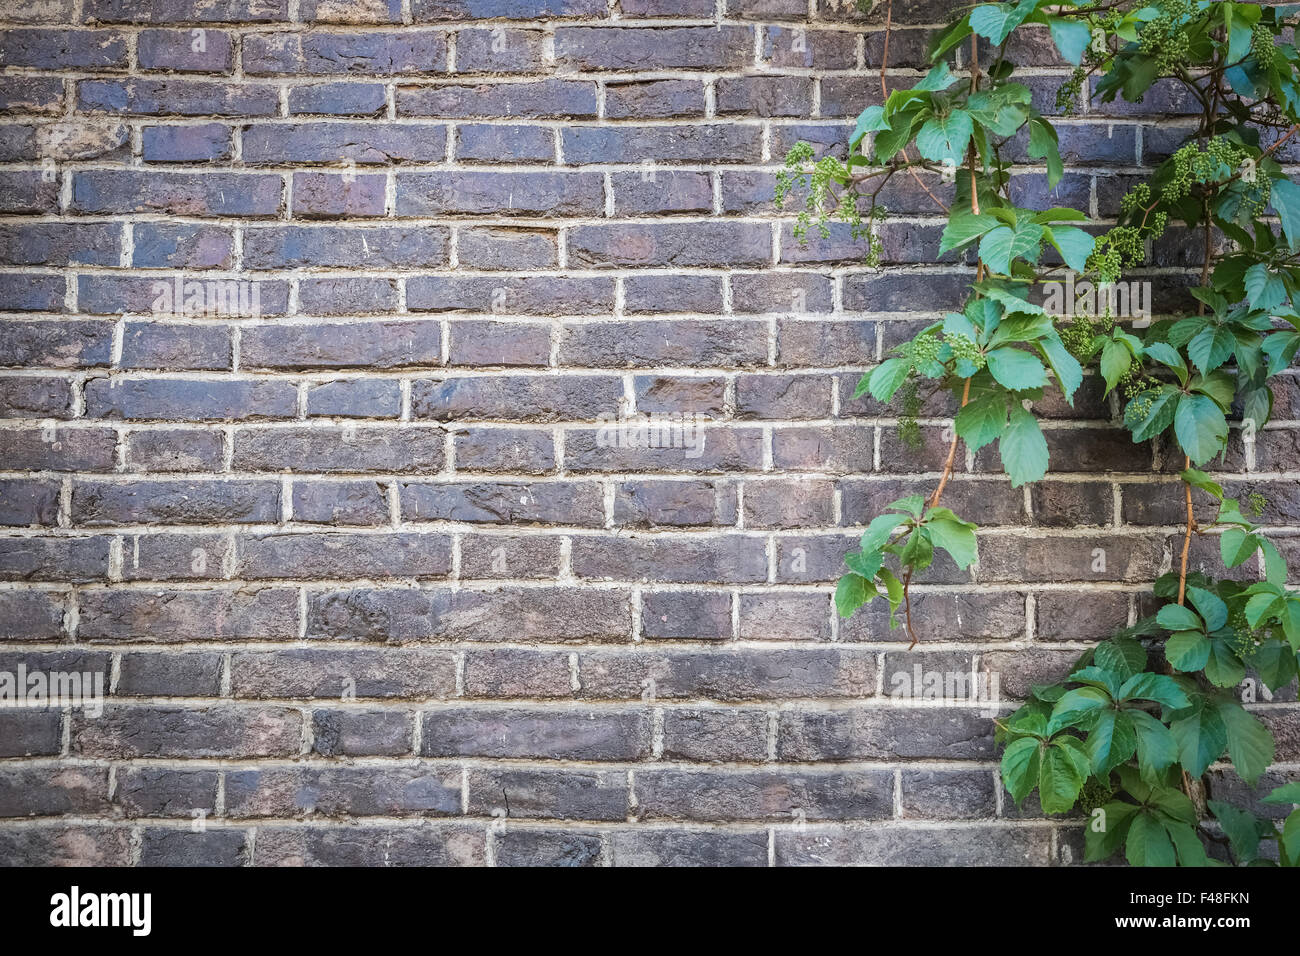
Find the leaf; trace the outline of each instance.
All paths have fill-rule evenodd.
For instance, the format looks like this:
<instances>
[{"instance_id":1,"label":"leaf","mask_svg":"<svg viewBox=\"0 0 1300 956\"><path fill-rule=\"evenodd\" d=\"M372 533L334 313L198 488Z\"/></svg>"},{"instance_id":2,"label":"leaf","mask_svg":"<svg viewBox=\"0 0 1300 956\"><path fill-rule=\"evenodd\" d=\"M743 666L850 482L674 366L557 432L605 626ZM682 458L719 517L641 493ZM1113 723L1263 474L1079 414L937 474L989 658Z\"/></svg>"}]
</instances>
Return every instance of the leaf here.
<instances>
[{"instance_id":1,"label":"leaf","mask_svg":"<svg viewBox=\"0 0 1300 956\"><path fill-rule=\"evenodd\" d=\"M1013 404L1010 410L1009 420L999 442L999 454L1005 471L1010 478L1013 488L1040 479L1046 473L1049 461L1049 454L1045 438L1037 421L1031 413L1018 404Z\"/></svg>"},{"instance_id":2,"label":"leaf","mask_svg":"<svg viewBox=\"0 0 1300 956\"><path fill-rule=\"evenodd\" d=\"M1136 737L1136 749L1140 771L1147 782L1154 782L1157 775L1175 762L1178 755L1178 747L1177 742L1167 726L1153 716L1139 709L1124 711L1132 723Z\"/></svg>"},{"instance_id":3,"label":"leaf","mask_svg":"<svg viewBox=\"0 0 1300 956\"><path fill-rule=\"evenodd\" d=\"M966 212L958 212L950 218L942 233L939 249L940 255L964 245L980 237L1000 224L995 217L986 214L976 215Z\"/></svg>"},{"instance_id":4,"label":"leaf","mask_svg":"<svg viewBox=\"0 0 1300 956\"><path fill-rule=\"evenodd\" d=\"M1200 332L1188 342L1186 348L1189 359L1203 374L1207 374L1220 366L1231 357L1235 349L1236 341L1230 329L1223 327L1209 327Z\"/></svg>"},{"instance_id":5,"label":"leaf","mask_svg":"<svg viewBox=\"0 0 1300 956\"><path fill-rule=\"evenodd\" d=\"M1195 488L1205 492L1222 502L1224 494L1222 486L1210 478L1205 472L1189 468L1180 473L1181 480Z\"/></svg>"},{"instance_id":6,"label":"leaf","mask_svg":"<svg viewBox=\"0 0 1300 956\"><path fill-rule=\"evenodd\" d=\"M1020 391L1047 386L1048 381L1046 371L1040 361L1029 352L1010 347L1001 347L988 352L986 357L989 370L997 382L1012 391Z\"/></svg>"},{"instance_id":7,"label":"leaf","mask_svg":"<svg viewBox=\"0 0 1300 956\"><path fill-rule=\"evenodd\" d=\"M878 402L887 403L904 382L911 369L911 364L902 358L888 358L871 372L867 384L867 389Z\"/></svg>"},{"instance_id":8,"label":"leaf","mask_svg":"<svg viewBox=\"0 0 1300 956\"><path fill-rule=\"evenodd\" d=\"M917 148L924 158L937 162L950 162L954 165L960 165L973 131L973 122L969 113L960 109L953 109L946 117L933 116L923 124L916 137Z\"/></svg>"},{"instance_id":9,"label":"leaf","mask_svg":"<svg viewBox=\"0 0 1300 956\"><path fill-rule=\"evenodd\" d=\"M1011 262L1017 258L1023 258L1031 262L1037 261L1039 248L1045 233L1045 227L1033 222L1023 222L1013 229L1008 226L1000 226L983 237L979 247L979 257L994 273L1009 274L1011 270Z\"/></svg>"},{"instance_id":10,"label":"leaf","mask_svg":"<svg viewBox=\"0 0 1300 956\"><path fill-rule=\"evenodd\" d=\"M906 512L919 520L927 498L921 494L913 494L893 501L885 506L886 510Z\"/></svg>"},{"instance_id":11,"label":"leaf","mask_svg":"<svg viewBox=\"0 0 1300 956\"><path fill-rule=\"evenodd\" d=\"M1037 346L1051 365L1063 394L1072 406L1073 396L1083 381L1083 372L1080 363L1066 348L1058 336L1054 334L1038 341Z\"/></svg>"},{"instance_id":12,"label":"leaf","mask_svg":"<svg viewBox=\"0 0 1300 956\"><path fill-rule=\"evenodd\" d=\"M1144 346L1144 355L1175 370L1182 384L1186 384L1188 374L1186 365L1182 357L1174 347L1165 342L1153 342Z\"/></svg>"},{"instance_id":13,"label":"leaf","mask_svg":"<svg viewBox=\"0 0 1300 956\"><path fill-rule=\"evenodd\" d=\"M1162 607L1157 614L1156 619L1160 626L1171 631L1201 630L1203 626L1201 619L1189 608L1175 604L1169 604Z\"/></svg>"},{"instance_id":14,"label":"leaf","mask_svg":"<svg viewBox=\"0 0 1300 956\"><path fill-rule=\"evenodd\" d=\"M1245 667L1233 648L1224 638L1216 636L1210 638L1210 654L1204 666L1204 675L1215 686L1224 688L1236 686L1245 677Z\"/></svg>"},{"instance_id":15,"label":"leaf","mask_svg":"<svg viewBox=\"0 0 1300 956\"><path fill-rule=\"evenodd\" d=\"M1190 706L1191 702L1175 680L1168 675L1143 672L1136 675L1125 682L1118 695L1121 700L1140 699L1151 700L1173 710L1180 710Z\"/></svg>"},{"instance_id":16,"label":"leaf","mask_svg":"<svg viewBox=\"0 0 1300 956\"><path fill-rule=\"evenodd\" d=\"M1281 225L1289 247L1294 249L1300 241L1300 187L1285 177L1273 181L1270 198L1271 203L1281 219Z\"/></svg>"},{"instance_id":17,"label":"leaf","mask_svg":"<svg viewBox=\"0 0 1300 956\"><path fill-rule=\"evenodd\" d=\"M1164 432L1174 421L1177 408L1181 401L1182 393L1172 386L1164 385L1148 403L1139 405L1136 399L1128 403L1125 410L1125 427L1131 431L1135 443L1149 440Z\"/></svg>"},{"instance_id":18,"label":"leaf","mask_svg":"<svg viewBox=\"0 0 1300 956\"><path fill-rule=\"evenodd\" d=\"M884 108L880 105L873 105L868 107L859 115L853 132L850 138L850 148L856 150L863 137L868 133L888 129L890 125L888 120L884 115Z\"/></svg>"},{"instance_id":19,"label":"leaf","mask_svg":"<svg viewBox=\"0 0 1300 956\"><path fill-rule=\"evenodd\" d=\"M1090 761L1076 737L1062 737L1046 747L1041 757L1039 777L1039 798L1042 809L1048 814L1067 812L1074 807L1086 776Z\"/></svg>"},{"instance_id":20,"label":"leaf","mask_svg":"<svg viewBox=\"0 0 1300 956\"><path fill-rule=\"evenodd\" d=\"M1256 554L1260 548L1261 540L1257 535L1248 533L1241 527L1228 527L1220 537L1220 546L1221 556L1225 566L1232 568L1240 566Z\"/></svg>"},{"instance_id":21,"label":"leaf","mask_svg":"<svg viewBox=\"0 0 1300 956\"><path fill-rule=\"evenodd\" d=\"M1202 395L1185 395L1179 403L1174 418L1175 435L1181 448L1194 464L1201 465L1208 461L1227 445L1228 428L1225 416L1217 404L1209 397Z\"/></svg>"},{"instance_id":22,"label":"leaf","mask_svg":"<svg viewBox=\"0 0 1300 956\"><path fill-rule=\"evenodd\" d=\"M1083 54L1092 38L1088 23L1049 15L1046 19L1053 40L1062 57L1074 66L1080 66Z\"/></svg>"},{"instance_id":23,"label":"leaf","mask_svg":"<svg viewBox=\"0 0 1300 956\"><path fill-rule=\"evenodd\" d=\"M1246 864L1257 858L1261 834L1260 822L1254 814L1222 801L1210 800L1206 804L1219 823L1231 846L1234 855L1239 863Z\"/></svg>"},{"instance_id":24,"label":"leaf","mask_svg":"<svg viewBox=\"0 0 1300 956\"><path fill-rule=\"evenodd\" d=\"M1027 149L1029 157L1044 160L1047 167L1049 188L1054 188L1063 175L1063 165L1059 151L1058 135L1052 125L1041 117L1032 117L1029 121L1030 138Z\"/></svg>"},{"instance_id":25,"label":"leaf","mask_svg":"<svg viewBox=\"0 0 1300 956\"><path fill-rule=\"evenodd\" d=\"M1119 675L1120 683L1144 669L1147 663L1147 654L1140 642L1131 638L1123 637L1115 637L1098 645L1094 651L1094 660L1099 667Z\"/></svg>"},{"instance_id":26,"label":"leaf","mask_svg":"<svg viewBox=\"0 0 1300 956\"><path fill-rule=\"evenodd\" d=\"M1109 709L1098 713L1096 721L1088 735L1085 746L1091 760L1091 768L1094 775L1105 778L1113 768L1131 758L1136 750L1137 737L1128 713Z\"/></svg>"},{"instance_id":27,"label":"leaf","mask_svg":"<svg viewBox=\"0 0 1300 956\"><path fill-rule=\"evenodd\" d=\"M946 550L959 568L964 569L970 566L975 560L977 552L976 536L974 530L974 525L950 519L938 519L927 522L925 526L928 530L934 545Z\"/></svg>"},{"instance_id":28,"label":"leaf","mask_svg":"<svg viewBox=\"0 0 1300 956\"><path fill-rule=\"evenodd\" d=\"M1221 756L1227 745L1227 732L1222 718L1217 711L1198 700L1197 704L1184 715L1170 722L1170 730L1178 744L1180 763L1192 777L1198 778L1204 774L1207 767Z\"/></svg>"},{"instance_id":29,"label":"leaf","mask_svg":"<svg viewBox=\"0 0 1300 956\"><path fill-rule=\"evenodd\" d=\"M1127 346L1122 342L1113 340L1106 343L1102 351L1100 366L1102 374L1107 386L1105 393L1107 394L1114 389L1124 374L1128 372L1133 360L1132 354Z\"/></svg>"},{"instance_id":30,"label":"leaf","mask_svg":"<svg viewBox=\"0 0 1300 956\"><path fill-rule=\"evenodd\" d=\"M879 515L871 521L861 538L860 544L862 552L869 553L882 549L889 540L897 527L908 520L906 515L892 513Z\"/></svg>"},{"instance_id":31,"label":"leaf","mask_svg":"<svg viewBox=\"0 0 1300 956\"><path fill-rule=\"evenodd\" d=\"M1187 592L1191 602L1205 622L1205 629L1210 632L1217 631L1227 623L1228 613L1226 604L1214 593L1205 589L1197 587L1190 587Z\"/></svg>"},{"instance_id":32,"label":"leaf","mask_svg":"<svg viewBox=\"0 0 1300 956\"><path fill-rule=\"evenodd\" d=\"M1040 766L1040 741L1032 737L1024 737L1010 743L1004 752L1001 762L1001 774L1004 785L1017 803L1023 801L1038 783Z\"/></svg>"},{"instance_id":33,"label":"leaf","mask_svg":"<svg viewBox=\"0 0 1300 956\"><path fill-rule=\"evenodd\" d=\"M1211 647L1209 639L1199 631L1185 630L1173 634L1166 643L1165 648L1166 658L1173 667L1182 672L1194 672L1204 668L1209 658Z\"/></svg>"},{"instance_id":34,"label":"leaf","mask_svg":"<svg viewBox=\"0 0 1300 956\"><path fill-rule=\"evenodd\" d=\"M1047 230L1046 237L1056 248L1069 268L1078 272L1085 272L1088 257L1094 252L1095 238L1080 228L1057 225Z\"/></svg>"},{"instance_id":35,"label":"leaf","mask_svg":"<svg viewBox=\"0 0 1300 956\"><path fill-rule=\"evenodd\" d=\"M1252 307L1269 310L1275 309L1288 299L1286 287L1280 276L1270 273L1266 263L1260 262L1250 267L1245 274L1245 288L1248 299Z\"/></svg>"},{"instance_id":36,"label":"leaf","mask_svg":"<svg viewBox=\"0 0 1300 956\"><path fill-rule=\"evenodd\" d=\"M849 618L856 610L876 596L878 592L872 582L858 574L850 573L844 575L839 579L834 598L837 611L842 618Z\"/></svg>"},{"instance_id":37,"label":"leaf","mask_svg":"<svg viewBox=\"0 0 1300 956\"><path fill-rule=\"evenodd\" d=\"M1128 831L1126 843L1126 858L1132 866L1141 866L1172 867L1176 862L1174 847L1161 821L1150 810L1140 810L1133 819Z\"/></svg>"},{"instance_id":38,"label":"leaf","mask_svg":"<svg viewBox=\"0 0 1300 956\"><path fill-rule=\"evenodd\" d=\"M1228 750L1238 775L1253 787L1275 757L1275 747L1272 735L1262 723L1233 700L1220 699L1217 703L1217 709L1226 730Z\"/></svg>"},{"instance_id":39,"label":"leaf","mask_svg":"<svg viewBox=\"0 0 1300 956\"><path fill-rule=\"evenodd\" d=\"M1054 733L1066 727L1079 726L1086 728L1092 725L1101 709L1112 707L1113 702L1111 696L1106 691L1096 687L1086 686L1069 691L1060 698L1054 706L1049 724L1049 730Z\"/></svg>"},{"instance_id":40,"label":"leaf","mask_svg":"<svg viewBox=\"0 0 1300 956\"><path fill-rule=\"evenodd\" d=\"M1261 798L1261 802L1273 804L1300 804L1300 781L1293 781L1277 787L1267 795Z\"/></svg>"},{"instance_id":41,"label":"leaf","mask_svg":"<svg viewBox=\"0 0 1300 956\"><path fill-rule=\"evenodd\" d=\"M883 564L884 554L883 550L866 553L850 553L845 556L845 564L856 574L861 576L869 581L873 579Z\"/></svg>"},{"instance_id":42,"label":"leaf","mask_svg":"<svg viewBox=\"0 0 1300 956\"><path fill-rule=\"evenodd\" d=\"M1008 3L986 4L975 7L971 12L969 17L970 27L972 31L989 39L993 45L1000 45L1014 29L1024 21L1036 8L1038 0L1023 0L1018 4L1013 5Z\"/></svg>"},{"instance_id":43,"label":"leaf","mask_svg":"<svg viewBox=\"0 0 1300 956\"><path fill-rule=\"evenodd\" d=\"M943 91L957 81L957 77L951 73L948 63L941 60L937 65L932 68L921 81L913 86L912 90L931 91Z\"/></svg>"},{"instance_id":44,"label":"leaf","mask_svg":"<svg viewBox=\"0 0 1300 956\"><path fill-rule=\"evenodd\" d=\"M1179 865L1186 867L1201 867L1210 865L1205 849L1192 825L1185 823L1162 819L1162 823L1176 849Z\"/></svg>"},{"instance_id":45,"label":"leaf","mask_svg":"<svg viewBox=\"0 0 1300 956\"><path fill-rule=\"evenodd\" d=\"M1085 862L1098 862L1112 856L1124 840L1127 834L1138 808L1130 803L1119 801L1112 801L1096 809L1100 816L1094 816L1098 826L1088 825L1085 834Z\"/></svg>"},{"instance_id":46,"label":"leaf","mask_svg":"<svg viewBox=\"0 0 1300 956\"><path fill-rule=\"evenodd\" d=\"M1004 395L995 393L970 402L959 410L954 423L956 433L972 451L977 451L999 437L1005 426L1007 419L1007 402Z\"/></svg>"},{"instance_id":47,"label":"leaf","mask_svg":"<svg viewBox=\"0 0 1300 956\"><path fill-rule=\"evenodd\" d=\"M899 556L903 564L909 565L919 572L929 567L933 559L933 543L927 527L915 527L907 539Z\"/></svg>"}]
</instances>

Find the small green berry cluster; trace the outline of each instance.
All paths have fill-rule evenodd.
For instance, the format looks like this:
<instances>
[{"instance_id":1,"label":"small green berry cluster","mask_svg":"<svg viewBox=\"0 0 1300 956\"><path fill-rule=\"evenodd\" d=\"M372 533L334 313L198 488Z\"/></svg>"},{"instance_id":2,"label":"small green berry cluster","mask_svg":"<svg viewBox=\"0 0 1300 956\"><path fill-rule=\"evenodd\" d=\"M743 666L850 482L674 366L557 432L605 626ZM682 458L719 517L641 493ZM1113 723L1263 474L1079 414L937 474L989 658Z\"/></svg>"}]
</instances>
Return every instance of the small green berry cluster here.
<instances>
[{"instance_id":1,"label":"small green berry cluster","mask_svg":"<svg viewBox=\"0 0 1300 956\"><path fill-rule=\"evenodd\" d=\"M1260 518L1268 504L1267 498L1263 495L1257 492L1250 492L1246 497L1245 503L1247 512L1254 518Z\"/></svg>"},{"instance_id":2,"label":"small green berry cluster","mask_svg":"<svg viewBox=\"0 0 1300 956\"><path fill-rule=\"evenodd\" d=\"M1244 607L1235 611L1230 617L1229 626L1233 632L1232 641L1233 648L1240 657L1248 658L1268 635L1266 631L1252 629L1249 624Z\"/></svg>"},{"instance_id":3,"label":"small green berry cluster","mask_svg":"<svg viewBox=\"0 0 1300 956\"><path fill-rule=\"evenodd\" d=\"M950 348L953 359L960 361L968 361L977 369L984 368L985 358L977 343L965 335L958 333L944 336Z\"/></svg>"},{"instance_id":4,"label":"small green berry cluster","mask_svg":"<svg viewBox=\"0 0 1300 956\"><path fill-rule=\"evenodd\" d=\"M1144 412L1141 417L1145 418L1145 412L1149 410L1148 403L1154 399L1159 383L1145 376L1142 369L1142 363L1138 360L1134 359L1129 366L1118 378L1117 387L1122 389L1125 397L1132 401L1143 400L1144 404L1139 406L1138 411Z\"/></svg>"},{"instance_id":5,"label":"small green berry cluster","mask_svg":"<svg viewBox=\"0 0 1300 956\"><path fill-rule=\"evenodd\" d=\"M923 367L937 362L942 349L942 343L934 332L927 331L915 337L907 347L907 353L917 367Z\"/></svg>"},{"instance_id":6,"label":"small green berry cluster","mask_svg":"<svg viewBox=\"0 0 1300 956\"><path fill-rule=\"evenodd\" d=\"M1144 231L1141 227L1120 225L1115 227L1098 237L1093 251L1090 255L1086 267L1088 271L1096 273L1101 283L1113 283L1118 281L1124 267L1141 264L1145 257ZM1156 235L1163 232L1163 220L1158 231L1150 230Z\"/></svg>"},{"instance_id":7,"label":"small green berry cluster","mask_svg":"<svg viewBox=\"0 0 1300 956\"><path fill-rule=\"evenodd\" d=\"M1090 72L1089 68L1086 64L1074 69L1070 76L1059 86L1056 92L1055 108L1059 114L1067 116L1073 114L1077 109L1079 105L1080 94L1084 83Z\"/></svg>"},{"instance_id":8,"label":"small green berry cluster","mask_svg":"<svg viewBox=\"0 0 1300 956\"><path fill-rule=\"evenodd\" d=\"M1116 788L1106 781L1094 776L1089 776L1084 783L1079 796L1078 807L1085 815L1089 815L1096 809L1109 802L1116 793Z\"/></svg>"},{"instance_id":9,"label":"small green berry cluster","mask_svg":"<svg viewBox=\"0 0 1300 956\"><path fill-rule=\"evenodd\" d=\"M1252 31L1251 44L1251 52L1260 67L1266 70L1274 65L1277 52L1274 35L1271 29L1263 23L1257 23Z\"/></svg>"},{"instance_id":10,"label":"small green berry cluster","mask_svg":"<svg viewBox=\"0 0 1300 956\"><path fill-rule=\"evenodd\" d=\"M1236 171L1249 154L1246 150L1222 137L1214 137L1208 140L1204 149L1194 142L1187 143L1172 156L1172 176L1163 191L1162 200L1168 203L1176 202L1189 195L1194 184L1209 184L1225 179Z\"/></svg>"},{"instance_id":11,"label":"small green berry cluster","mask_svg":"<svg viewBox=\"0 0 1300 956\"><path fill-rule=\"evenodd\" d=\"M1083 364L1087 364L1096 354L1100 347L1096 342L1101 328L1086 315L1075 314L1069 324L1059 329L1060 338L1068 351Z\"/></svg>"},{"instance_id":12,"label":"small green berry cluster","mask_svg":"<svg viewBox=\"0 0 1300 956\"><path fill-rule=\"evenodd\" d=\"M1194 7L1192 0L1169 0L1157 5L1161 13L1146 24L1139 38L1139 49L1141 53L1154 59L1158 75L1176 75L1190 59L1190 38L1183 22L1192 15Z\"/></svg>"}]
</instances>

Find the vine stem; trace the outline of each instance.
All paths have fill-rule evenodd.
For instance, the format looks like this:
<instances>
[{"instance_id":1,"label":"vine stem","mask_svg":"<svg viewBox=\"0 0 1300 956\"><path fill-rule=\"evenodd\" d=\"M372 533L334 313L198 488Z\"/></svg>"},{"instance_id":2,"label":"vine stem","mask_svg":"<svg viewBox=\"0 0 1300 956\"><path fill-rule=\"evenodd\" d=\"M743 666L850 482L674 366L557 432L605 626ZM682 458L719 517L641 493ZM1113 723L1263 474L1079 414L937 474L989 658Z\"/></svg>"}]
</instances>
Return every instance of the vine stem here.
<instances>
[{"instance_id":1,"label":"vine stem","mask_svg":"<svg viewBox=\"0 0 1300 956\"><path fill-rule=\"evenodd\" d=\"M888 99L889 95L886 73L889 55L889 47L892 30L892 6L893 0L887 0L887 4L882 53L882 60L879 75L882 97L882 101ZM926 193L945 213L949 212L949 207L940 199L933 192L922 179L914 166L909 165L907 169L916 182ZM905 147L900 150L902 158L906 163L911 163Z\"/></svg>"},{"instance_id":2,"label":"vine stem","mask_svg":"<svg viewBox=\"0 0 1300 956\"><path fill-rule=\"evenodd\" d=\"M1177 603L1184 606L1190 543L1195 524L1191 484L1184 482L1185 488L1186 525L1181 556L1178 597ZM1190 456L1185 456L1184 471L1191 467Z\"/></svg>"}]
</instances>

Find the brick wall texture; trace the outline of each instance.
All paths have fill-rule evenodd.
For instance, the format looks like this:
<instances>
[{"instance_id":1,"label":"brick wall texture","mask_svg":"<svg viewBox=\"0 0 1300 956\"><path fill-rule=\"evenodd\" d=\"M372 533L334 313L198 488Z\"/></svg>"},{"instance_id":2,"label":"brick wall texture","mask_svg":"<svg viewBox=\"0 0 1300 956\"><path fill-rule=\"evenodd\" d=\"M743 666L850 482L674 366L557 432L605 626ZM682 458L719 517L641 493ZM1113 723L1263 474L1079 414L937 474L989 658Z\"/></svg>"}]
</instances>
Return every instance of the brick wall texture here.
<instances>
[{"instance_id":1,"label":"brick wall texture","mask_svg":"<svg viewBox=\"0 0 1300 956\"><path fill-rule=\"evenodd\" d=\"M0 672L104 674L103 708L0 709L0 862L123 864L1067 864L1082 859L1079 822L1016 807L1000 786L989 706L899 693L912 679L996 678L1004 700L1062 674L1083 646L1143 614L1149 583L1169 565L1181 515L1176 462L1111 426L1117 409L1089 382L1074 408L1046 400L1053 474L1031 488L1010 490L995 455L962 456L944 502L983 524L980 564L969 574L940 559L913 590L923 643L912 653L879 605L841 623L829 600L845 551L884 502L934 488L953 404L942 394L925 402L919 449L900 442L898 411L851 398L860 372L960 298L970 263L934 259L943 215L909 178L894 178L879 270L841 228L801 246L772 200L776 169L798 139L841 154L856 113L878 97L884 14L822 0L4 0L0 57ZM1157 87L1144 104L1082 109L1060 125L1070 171L1050 198L1039 166L1016 169L1017 200L1112 215L1132 175L1164 154L1189 105ZM1230 490L1265 494L1267 523L1300 569L1298 380L1282 378L1274 424L1216 465ZM907 86L948 1L896 0L890 69ZM1177 301L1196 256L1177 233L1153 250L1148 270L1157 310ZM1278 736L1279 776L1300 768L1300 719L1293 690L1256 707ZM1017 51L1040 108L1050 112L1065 68L1030 35ZM608 426L635 414L659 428L657 443ZM1218 573L1215 540L1196 539L1193 564ZM1220 772L1216 796L1242 789Z\"/></svg>"}]
</instances>

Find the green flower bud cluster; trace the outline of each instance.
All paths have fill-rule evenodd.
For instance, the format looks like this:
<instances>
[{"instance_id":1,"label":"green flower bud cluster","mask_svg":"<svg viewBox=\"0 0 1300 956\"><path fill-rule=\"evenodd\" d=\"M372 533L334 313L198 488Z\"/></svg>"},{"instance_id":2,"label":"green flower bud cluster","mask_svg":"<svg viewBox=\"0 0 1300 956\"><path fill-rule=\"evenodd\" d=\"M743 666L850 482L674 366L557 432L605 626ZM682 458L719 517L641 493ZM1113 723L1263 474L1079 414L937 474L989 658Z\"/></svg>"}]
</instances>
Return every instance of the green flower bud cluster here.
<instances>
[{"instance_id":1,"label":"green flower bud cluster","mask_svg":"<svg viewBox=\"0 0 1300 956\"><path fill-rule=\"evenodd\" d=\"M1267 69L1274 65L1277 51L1273 34L1269 27L1262 23L1257 23L1252 31L1251 51L1257 62L1261 68Z\"/></svg>"},{"instance_id":2,"label":"green flower bud cluster","mask_svg":"<svg viewBox=\"0 0 1300 956\"><path fill-rule=\"evenodd\" d=\"M1095 343L1099 328L1087 316L1076 314L1069 324L1059 329L1060 338L1068 351L1082 363L1086 364L1098 352L1098 347Z\"/></svg>"},{"instance_id":3,"label":"green flower bud cluster","mask_svg":"<svg viewBox=\"0 0 1300 956\"><path fill-rule=\"evenodd\" d=\"M1246 497L1245 504L1247 512L1254 518L1260 518L1268 504L1267 498L1263 495L1257 492L1251 492Z\"/></svg>"},{"instance_id":4,"label":"green flower bud cluster","mask_svg":"<svg viewBox=\"0 0 1300 956\"><path fill-rule=\"evenodd\" d=\"M1195 141L1184 145L1172 156L1172 175L1162 194L1162 199L1169 203L1176 202L1190 194L1193 184L1204 184L1223 179L1235 172L1248 154L1246 150L1221 137L1209 139L1203 151Z\"/></svg>"},{"instance_id":5,"label":"green flower bud cluster","mask_svg":"<svg viewBox=\"0 0 1300 956\"><path fill-rule=\"evenodd\" d=\"M1067 116L1073 114L1079 105L1080 92L1089 73L1088 66L1080 66L1075 69L1070 76L1057 88L1055 106L1058 113Z\"/></svg>"},{"instance_id":6,"label":"green flower bud cluster","mask_svg":"<svg viewBox=\"0 0 1300 956\"><path fill-rule=\"evenodd\" d=\"M1145 257L1144 237L1142 228L1131 226L1117 226L1097 238L1094 250L1087 261L1087 269L1097 274L1102 283L1117 282L1124 267L1141 264ZM1163 230L1164 223L1161 219L1158 233L1152 225L1147 228L1155 235L1159 235Z\"/></svg>"},{"instance_id":7,"label":"green flower bud cluster","mask_svg":"<svg viewBox=\"0 0 1300 956\"><path fill-rule=\"evenodd\" d=\"M1134 420L1141 421L1148 417L1152 409L1154 401L1159 392L1158 383L1151 380L1146 380L1141 388L1130 394L1126 392Z\"/></svg>"},{"instance_id":8,"label":"green flower bud cluster","mask_svg":"<svg viewBox=\"0 0 1300 956\"><path fill-rule=\"evenodd\" d=\"M1123 373L1121 373L1117 381L1117 387L1122 389L1126 398L1133 400L1146 393L1155 391L1153 386L1158 385L1143 374L1141 362L1135 359Z\"/></svg>"},{"instance_id":9,"label":"green flower bud cluster","mask_svg":"<svg viewBox=\"0 0 1300 956\"><path fill-rule=\"evenodd\" d=\"M942 348L942 341L932 332L925 332L914 338L907 348L908 355L918 367L937 362Z\"/></svg>"},{"instance_id":10,"label":"green flower bud cluster","mask_svg":"<svg viewBox=\"0 0 1300 956\"><path fill-rule=\"evenodd\" d=\"M952 357L958 361L965 360L973 364L977 370L985 366L985 358L976 342L963 334L956 333L946 336L946 341L951 350Z\"/></svg>"},{"instance_id":11,"label":"green flower bud cluster","mask_svg":"<svg viewBox=\"0 0 1300 956\"><path fill-rule=\"evenodd\" d=\"M1233 648L1240 657L1249 657L1260 643L1267 637L1267 633L1262 630L1258 631L1251 629L1243 607L1232 614L1229 621L1233 634L1231 641Z\"/></svg>"},{"instance_id":12,"label":"green flower bud cluster","mask_svg":"<svg viewBox=\"0 0 1300 956\"><path fill-rule=\"evenodd\" d=\"M1139 38L1139 52L1155 59L1158 75L1176 74L1190 59L1190 38L1183 26L1183 21L1192 14L1194 6L1192 0L1170 0L1157 5L1161 14L1147 23Z\"/></svg>"},{"instance_id":13,"label":"green flower bud cluster","mask_svg":"<svg viewBox=\"0 0 1300 956\"><path fill-rule=\"evenodd\" d=\"M1077 806L1086 815L1090 815L1092 811L1110 801L1116 792L1116 788L1110 785L1108 781L1103 781L1097 777L1089 776L1082 787Z\"/></svg>"}]
</instances>

